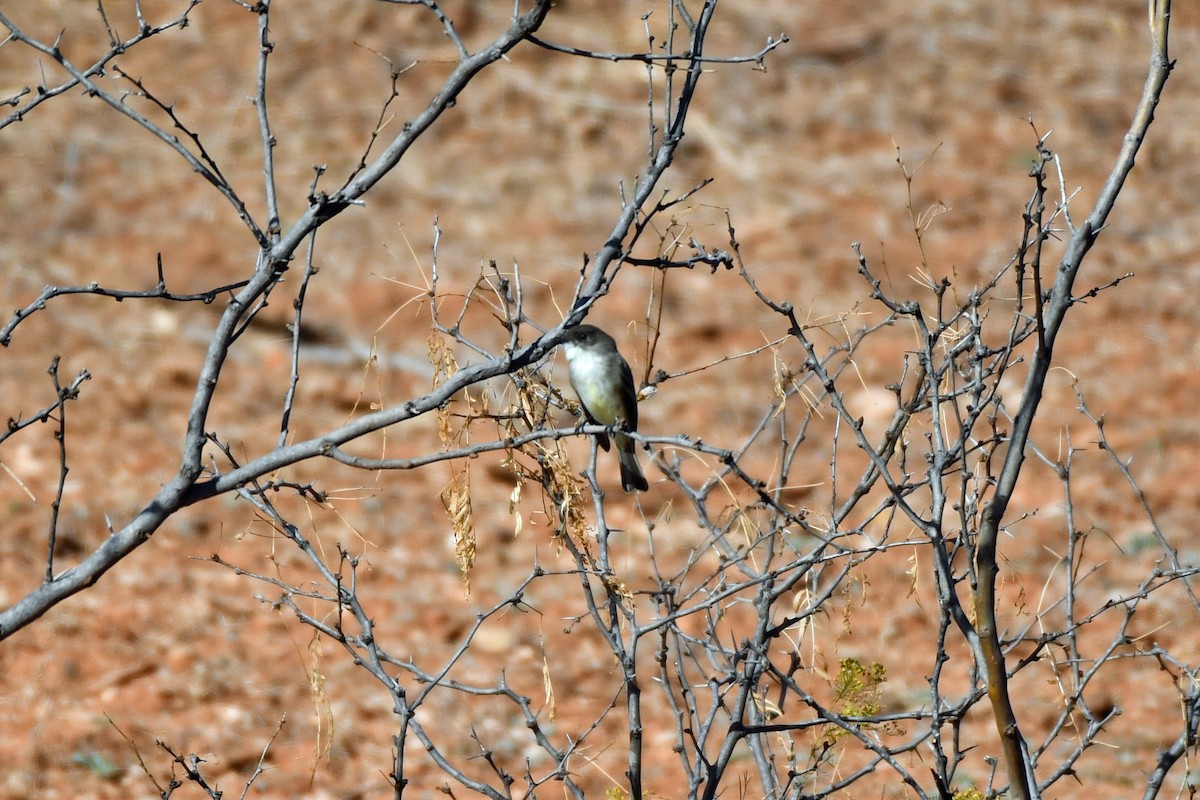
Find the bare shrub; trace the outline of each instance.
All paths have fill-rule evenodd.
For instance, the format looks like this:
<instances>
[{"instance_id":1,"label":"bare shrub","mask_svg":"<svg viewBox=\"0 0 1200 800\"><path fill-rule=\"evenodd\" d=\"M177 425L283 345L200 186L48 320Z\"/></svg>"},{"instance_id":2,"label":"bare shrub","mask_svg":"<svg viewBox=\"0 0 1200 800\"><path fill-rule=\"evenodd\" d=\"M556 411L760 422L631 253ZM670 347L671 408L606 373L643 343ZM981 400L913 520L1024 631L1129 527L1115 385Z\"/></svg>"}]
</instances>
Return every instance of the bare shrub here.
<instances>
[{"instance_id":1,"label":"bare shrub","mask_svg":"<svg viewBox=\"0 0 1200 800\"><path fill-rule=\"evenodd\" d=\"M30 87L8 88L0 136L11 136L59 103L89 103L123 142L140 136L215 190L223 223L188 225L188 236L224 240L236 222L241 256L177 279L171 249L83 283L53 283L24 298L0 334L13 347L45 316L91 297L120 302L128 315L181 306L200 313L167 322L178 363L143 376L148 408L128 397L123 418L170 417L183 437L168 447L76 420L75 408L95 370L64 373L53 342L37 349L51 373L38 409L14 414L0 442L10 452L48 423L58 452L37 574L14 574L16 598L0 614L0 636L7 640L106 575L192 506L219 517L224 497L254 511L253 541L224 541L208 560L256 587L261 602L309 630L309 683L320 720L315 762L334 746L335 694L358 689L385 698L392 731L386 781L393 791L534 795L819 797L843 793L955 797L1058 794L1089 758L1101 763L1121 705L1152 689L1175 697L1168 748L1131 768L1145 797L1156 796L1195 742L1198 706L1194 659L1156 636L1143 608L1170 609L1170 624L1195 624L1194 568L1181 558L1081 393L1068 395L1108 463L1087 462L1146 516L1145 549L1128 554L1076 521L1078 462L1097 450L1039 439L1037 426L1059 337L1076 305L1122 283L1081 287L1080 275L1140 150L1168 75L1169 2L1150 3L1150 73L1123 146L1093 207L1080 210L1049 137L1030 127L1036 155L1011 257L977 281L957 281L924 254L939 208L914 201L915 172L897 151L920 268L912 288L896 289L855 244L863 301L851 313L812 320L761 283L737 239L738 213L701 206L706 180L681 189L667 182L708 69L761 69L787 37L719 52L713 40L722 23L716 2L662 1L646 16L620 9L643 40L634 50L546 33L558 11L546 0L492 7L393 0L374 9L338 11L366 37L379 19L410 26L380 86L345 86L354 103L330 128L348 127L360 146L304 173L275 121L275 65L286 97L322 108L301 57L280 48L273 28L288 11L268 2L222 7L231 30L257 24L257 54L247 87L255 137L206 126L207 96L159 81L153 47L171 48L213 3L150 9L100 6L91 42L47 38L7 11L1 56L22 61ZM475 90L500 103L506 67L532 79L542 70L588 69L582 90L595 100L636 97L643 108L633 180L614 167L619 196L586 258L570 268L487 261L467 281L438 218L399 313L418 309L425 363L383 349L356 309L339 267L339 224L375 199L404 204L384 179L434 146L444 117ZM636 273L653 276L623 301L638 304L640 394L703 405L706 381L741 383L740 424L701 431L646 425L635 434L658 506L612 492L615 461L594 446L581 473L579 441L615 431L571 419L577 405L548 359L564 333ZM474 616L447 609L446 630L405 629L406 600L445 590L406 579L404 532L433 523L452 537L461 588L488 598ZM88 506L69 476L102 477L104 449L147 449L161 487L91 540L65 530L64 506ZM714 336L701 353L675 338L663 313L679 282L709 281L758 306L765 340L740 347ZM187 784L215 798L221 792L202 758L163 740L154 755L116 719L113 723L162 797ZM1005 538L1044 520L1013 500L1034 466L1051 476L1056 549L1041 563L1007 561ZM410 497L351 522L342 501L365 482L390 492L434 468L449 476L437 497ZM502 520L542 547L514 581L480 559L481 539ZM287 381L269 393L235 392L267 359L256 347L263 333L285 343ZM516 138L600 136L584 119L531 119L506 118ZM854 640L855 625L884 615L923 631L886 650ZM368 349L331 355L312 316L338 309ZM498 187L481 185L476 213L535 194L517 166ZM282 722L243 759L245 795L257 792ZM367 688L326 682L331 660L368 679ZM877 596L872 582L902 575L905 596ZM186 405L155 401L186 383ZM480 140L477 165L482 171L493 143ZM336 520L355 536L328 536Z\"/></svg>"}]
</instances>

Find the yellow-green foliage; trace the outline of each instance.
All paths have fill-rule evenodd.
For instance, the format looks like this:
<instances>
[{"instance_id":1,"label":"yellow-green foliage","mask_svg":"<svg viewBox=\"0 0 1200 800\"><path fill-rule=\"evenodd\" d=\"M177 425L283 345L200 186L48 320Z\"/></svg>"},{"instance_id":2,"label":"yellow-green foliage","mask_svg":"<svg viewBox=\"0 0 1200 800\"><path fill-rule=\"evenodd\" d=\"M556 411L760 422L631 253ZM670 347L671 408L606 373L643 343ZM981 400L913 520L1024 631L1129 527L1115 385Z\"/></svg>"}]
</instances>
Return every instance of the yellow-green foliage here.
<instances>
[{"instance_id":1,"label":"yellow-green foliage","mask_svg":"<svg viewBox=\"0 0 1200 800\"><path fill-rule=\"evenodd\" d=\"M839 663L839 671L833 682L833 708L840 716L853 717L865 717L878 713L882 705L880 700L882 683L886 680L886 668L881 664L873 662L867 666L853 658L843 658ZM842 728L828 725L818 736L812 751L813 758L823 758L833 745L848 732ZM871 730L879 726L860 723L859 728Z\"/></svg>"},{"instance_id":2,"label":"yellow-green foliage","mask_svg":"<svg viewBox=\"0 0 1200 800\"><path fill-rule=\"evenodd\" d=\"M843 658L839 663L839 672L834 682L835 701L834 705L841 714L848 716L868 716L877 713L881 709L880 696L880 686L886 679L886 668L881 664L873 662L869 665L864 665L855 658Z\"/></svg>"}]
</instances>

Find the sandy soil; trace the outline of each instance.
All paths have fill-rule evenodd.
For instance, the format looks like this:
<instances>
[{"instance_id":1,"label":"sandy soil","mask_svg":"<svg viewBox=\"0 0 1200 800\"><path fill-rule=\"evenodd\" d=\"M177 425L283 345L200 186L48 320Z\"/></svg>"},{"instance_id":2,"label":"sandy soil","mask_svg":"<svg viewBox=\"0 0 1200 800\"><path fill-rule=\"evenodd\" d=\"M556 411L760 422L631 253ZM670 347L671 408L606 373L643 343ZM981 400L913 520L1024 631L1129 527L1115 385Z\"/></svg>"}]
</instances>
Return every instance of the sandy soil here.
<instances>
[{"instance_id":1,"label":"sandy soil","mask_svg":"<svg viewBox=\"0 0 1200 800\"><path fill-rule=\"evenodd\" d=\"M722 246L728 208L750 271L766 293L793 302L807 321L869 319L868 289L855 272L854 241L895 293L916 296L919 256L897 151L911 172L914 210L942 209L923 234L929 273L966 291L1007 262L1019 235L1036 130L1051 135L1076 217L1091 205L1121 143L1146 71L1145 8L1134 2L880 2L873 8L799 0L725 1L710 43L712 54L745 54L786 32L764 71L726 63L706 74L683 149L664 186L677 192L714 178L664 233ZM172 766L155 739L205 759L205 775L234 797L286 717L249 797L386 797L395 722L389 698L338 650L269 602L278 592L208 560L213 553L243 568L299 584L314 579L303 559L244 502L224 497L188 510L98 583L0 646L0 797L155 797L130 741L164 786ZM477 81L382 185L318 236L318 274L306 311L308 354L292 432L301 438L427 390L429 309L422 299L437 224L441 314L452 316L489 261L522 269L529 314L548 326L560 320L586 255L601 247L646 155L645 68L521 49ZM1192 212L1200 198L1200 19L1180 2L1173 23L1174 72L1144 152L1087 267L1082 290L1134 275L1079 307L1063 338L1036 444L1052 458L1069 438L1080 449L1072 485L1076 529L1097 532L1095 602L1149 573L1148 521L1075 407L1076 382L1185 561L1200 559L1190 528L1200 499L1198 252ZM102 104L71 91L0 132L3 303L25 306L47 284L150 288L159 252L172 291L196 291L241 279L257 251L227 202L171 151ZM72 468L65 485L56 558L62 568L90 552L173 476L195 378L217 307L61 297L17 329L0 371L4 415L19 420L51 401L50 359L58 353L64 381L86 368L92 375L68 413ZM340 543L362 558L360 589L394 654L435 657L453 649L479 614L509 595L535 564L569 567L529 497L519 537L509 507L512 479L495 458L474 465L473 502L480 549L468 597L455 566L451 528L438 496L451 478L447 465L378 476L316 462L287 471L287 480L316 482L332 501L325 510L281 494L278 502L328 554ZM325 164L330 189L355 167L390 91L387 61L404 68L382 137L423 104L452 64L453 52L428 12L385 4L278 3L270 84L283 226L304 210L314 165ZM233 3L205 0L188 28L116 59L194 126L256 215L263 216L259 130L251 103L257 54L256 17ZM577 581L543 581L525 614L500 615L482 631L464 671L505 669L513 687L541 701L544 664L558 689L554 735L573 736L609 698L614 666L596 635L564 632L563 617L578 613ZM908 656L934 629L928 573L914 579L908 553L877 561L830 610L822 664L847 655L887 666L884 702L903 705L924 688L929 663ZM780 322L731 273L670 275L654 368L685 372L781 336ZM1096 693L1123 713L1053 797L1140 795L1157 751L1177 736L1179 708L1169 675L1138 666ZM245 459L273 446L289 372L290 296L273 298L230 362L209 425ZM12 605L41 580L59 461L51 424L18 434L0 449L6 526L0 541L0 605ZM643 431L733 444L771 403L772 352L675 379L641 407ZM1002 546L1015 619L1060 577L1063 488L1035 457L1016 506L1034 515ZM651 490L638 502L610 492L609 523L628 532L620 563L632 581L641 577L650 523L664 564L687 556L700 540L682 497L651 469ZM567 0L551 13L543 38L612 52L642 49L644 3ZM105 33L92 4L58 0L0 5L28 33L54 40L80 65L102 53ZM518 775L524 763L522 721L503 706L458 707L447 698L424 711L468 757L472 724ZM639 378L646 374L645 315L656 274L628 267L591 319L616 333ZM1139 616L1132 635L1161 643L1193 668L1200 660L1196 613L1165 599ZM912 344L899 332L859 365L867 420ZM412 456L440 446L433 418L372 438L360 451ZM0 47L0 97L57 72L12 42ZM613 747L589 750L575 774L595 796L622 782L623 755L614 731ZM512 3L446 4L473 46L495 35ZM668 727L649 728L651 790L681 797ZM464 320L463 333L495 352L507 336L480 303ZM963 775L982 786L995 741L986 718L971 721L981 745ZM445 778L416 759L411 788L417 797L437 796ZM819 505L829 464L816 455L801 465L816 487L803 501ZM1040 698L1021 710L1034 730L1058 710ZM105 3L122 35L135 29L129 3ZM180 3L143 3L152 22L180 8ZM908 796L904 787L871 784L878 796ZM573 442L573 462L585 464L586 444Z\"/></svg>"}]
</instances>

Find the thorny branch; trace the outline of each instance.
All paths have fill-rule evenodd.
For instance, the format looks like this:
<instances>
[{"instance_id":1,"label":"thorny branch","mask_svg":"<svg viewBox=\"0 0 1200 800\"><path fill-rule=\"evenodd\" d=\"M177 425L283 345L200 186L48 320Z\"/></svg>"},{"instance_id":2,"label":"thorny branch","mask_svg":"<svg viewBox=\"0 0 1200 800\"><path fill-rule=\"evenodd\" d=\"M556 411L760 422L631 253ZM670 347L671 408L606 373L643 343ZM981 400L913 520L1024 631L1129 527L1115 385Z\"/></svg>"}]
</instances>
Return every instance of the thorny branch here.
<instances>
[{"instance_id":1,"label":"thorny branch","mask_svg":"<svg viewBox=\"0 0 1200 800\"><path fill-rule=\"evenodd\" d=\"M141 79L128 81L184 134L185 144L94 82L120 52L187 22L187 14L122 43L104 18L113 49L87 67L75 67L56 44L38 43L0 15L10 38L50 58L71 76L63 85L12 96L10 122L73 86L81 86L171 148L229 199L259 249L249 277L199 294L169 293L160 261L156 288L48 287L0 330L5 345L24 320L59 298L82 293L123 299L226 303L199 376L178 474L128 523L72 569L54 576L54 517L45 582L0 615L0 638L8 637L72 594L93 584L183 507L230 493L250 504L274 537L303 557L305 580L250 570L215 552L210 561L268 588L262 599L334 644L389 697L395 722L389 780L396 798L430 765L461 788L498 799L546 787L584 798L589 770L616 762L613 796L648 797L657 790L648 768L653 748L671 741L689 797L717 797L736 789L770 797L829 797L877 779L902 784L915 797L950 797L961 789L1030 798L1075 775L1120 710L1093 704L1086 690L1150 666L1175 680L1182 712L1170 744L1147 773L1145 797L1156 797L1174 766L1195 746L1200 704L1195 668L1164 647L1137 639L1138 610L1149 598L1176 597L1191 615L1200 614L1188 568L1154 518L1126 462L1112 458L1148 517L1165 558L1131 587L1095 593L1106 566L1074 523L1074 446L1060 460L1044 456L1030 435L1057 337L1074 302L1073 283L1130 169L1170 69L1166 47L1169 3L1151 4L1155 57L1134 125L1096 208L1072 234L1057 270L1045 269L1052 223L1069 218L1067 201L1047 212L1045 167L1059 162L1039 135L1032 197L1013 259L959 299L949 278L926 281L916 299L889 291L856 245L856 262L871 306L868 321L852 330L852 317L813 321L755 284L728 216L728 242L716 247L683 235L656 258L634 257L634 247L687 198L658 188L681 143L703 68L713 62L762 64L785 36L746 57L712 58L703 53L717 3L705 2L696 14L679 0L667 0L668 35L641 54L578 48L534 37L551 4L537 1L486 47L471 52L454 19L434 0L390 0L433 13L458 59L438 93L373 160L369 158L396 92L396 78L365 153L344 186L330 195L308 185L306 211L286 229L280 218L267 78L272 51L269 2L244 5L258 16L256 113L263 160L266 222L255 222L200 139ZM461 369L444 347L435 389L291 442L302 364L301 322L316 275L317 230L366 195L483 71L525 40L559 55L646 64L650 115L649 160L601 247L582 269L567 321L530 336L520 269L507 277L492 265L453 313L442 314L436 243L427 292L433 332L479 358ZM580 321L625 268L736 270L748 291L781 320L765 346L719 357L699 369L715 371L740 358L773 357L773 394L745 436L634 433L674 500L669 513L635 516L644 531L619 531L592 462L582 482L560 446L567 437L604 433L604 426L555 427L553 409L569 405L541 369L566 324ZM476 459L500 452L514 483L514 508L529 484L541 490L543 516L566 567L538 564L481 611L446 649L412 654L399 629L377 623L362 557L340 542L328 551L285 508L330 513L333 501L319 483L289 476L288 467L321 457L374 473ZM207 424L226 358L306 243L305 271L295 294L289 380L280 402L278 446L243 458ZM1037 513L1011 507L1024 458L1032 452L1059 478L1065 506L1061 569L1047 578L1034 608L1025 609L1034 581L1018 573L1019 610L1005 617L998 535ZM563 731L555 727L554 653L543 644L537 598L541 590L577 592L577 615L555 624L603 646L606 681L582 725ZM930 635L895 654L848 653L856 613L899 614L898 598L867 598L872 570L905 570ZM539 703L504 666L492 673L473 659L487 631L535 618L545 695ZM866 422L854 393L872 345L899 330L912 335L887 389L896 406L882 426ZM354 449L367 435L428 415L436 418L445 448L408 457L362 456ZM475 727L456 740L453 719L430 725L424 713L441 703L512 716L522 737L516 757L501 750L502 733ZM52 368L57 401L0 434L0 444L35 421L57 421L61 466L55 516L67 475L66 408L88 373L63 386ZM1049 685L1061 707L1037 733L1014 712L1017 687L1032 694ZM463 319L482 306L507 333L505 349L496 355L463 334ZM893 656L924 668L928 690L884 693ZM1001 737L1006 784L996 785L998 761L970 724L989 707ZM188 781L215 797L197 758L163 746ZM702 539L681 547L671 537L672 513L696 523ZM499 412L484 400L489 380L501 379L518 399ZM647 389L667 391L688 372L647 367ZM470 483L446 504L458 511L453 526L470 527ZM900 160L923 268L925 224L912 207L912 176ZM1000 384L1025 374L1025 390L1017 409L1007 408ZM823 457L824 478L805 474ZM1080 397L1082 412L1112 450ZM263 769L268 743L246 788Z\"/></svg>"}]
</instances>

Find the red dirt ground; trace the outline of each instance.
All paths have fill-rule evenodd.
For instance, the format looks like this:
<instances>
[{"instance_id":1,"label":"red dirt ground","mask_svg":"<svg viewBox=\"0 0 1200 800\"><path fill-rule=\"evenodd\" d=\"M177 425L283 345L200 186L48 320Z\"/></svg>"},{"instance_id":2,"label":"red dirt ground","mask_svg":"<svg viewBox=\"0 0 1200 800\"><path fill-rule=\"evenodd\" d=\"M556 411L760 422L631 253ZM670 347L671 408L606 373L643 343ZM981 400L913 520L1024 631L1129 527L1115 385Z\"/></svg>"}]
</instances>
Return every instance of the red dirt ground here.
<instances>
[{"instance_id":1,"label":"red dirt ground","mask_svg":"<svg viewBox=\"0 0 1200 800\"><path fill-rule=\"evenodd\" d=\"M782 32L791 38L758 72L745 65L716 65L704 79L686 142L664 186L680 191L713 176L684 218L694 236L724 246L724 209L730 209L748 266L766 293L795 303L806 320L830 319L866 302L850 244L856 242L897 293L915 295L918 260L896 148L912 171L915 210L946 206L924 234L931 271L968 289L1007 261L1019 234L1035 125L1059 155L1076 218L1093 202L1121 143L1147 68L1146 10L1137 2L884 2L726 1L719 9L712 54L751 53ZM214 552L240 566L301 583L313 576L246 503L223 498L190 509L99 582L0 646L0 797L154 797L124 732L162 782L171 766L154 739L206 758L206 774L232 797L245 783L281 719L287 720L249 797L387 797L394 718L389 700L341 652L256 596L273 590L205 560ZM418 302L438 219L443 314L450 314L489 260L522 267L530 314L549 326L562 318L583 259L602 245L645 156L646 93L643 67L554 56L526 45L479 80L358 209L351 209L318 236L319 274L306 316L315 340L292 425L299 438L339 424L372 404L392 404L429 388L428 309ZM1200 501L1200 312L1194 211L1200 198L1200 21L1192 5L1177 3L1171 54L1179 60L1140 161L1085 269L1082 290L1135 274L1080 308L1062 338L1037 445L1053 456L1068 429L1082 453L1072 488L1078 529L1103 531L1110 565L1098 594L1149 569L1137 548L1148 526L1121 479L1090 444L1096 434L1074 410L1074 378L1186 562L1200 557L1190 530ZM256 249L225 201L165 147L101 104L72 91L0 132L3 298L9 309L29 303L46 283L149 287L162 252L171 289L188 292L239 279L252 267ZM89 553L172 477L198 366L216 308L61 298L19 328L0 370L3 413L15 418L49 402L49 358L61 353L64 379L86 368L93 376L68 412L73 460L60 520L60 566ZM446 465L378 477L320 463L289 471L289 480L319 480L337 511L314 513L307 534L330 552L339 541L365 557L362 590L397 654L442 652L539 562L566 566L535 514L515 537L506 471L480 468L473 488L480 553L466 598L439 494L450 478ZM327 165L330 188L354 167L390 89L384 57L407 66L393 112L401 120L426 99L453 56L428 12L382 3L329 4L313 1L275 4L271 94L284 228L304 207L314 163ZM256 18L233 3L205 0L189 27L116 60L176 106L262 215L260 147L253 106ZM482 671L503 663L515 687L540 699L544 653L559 691L557 731L587 721L613 670L598 640L560 633L573 601L570 584L546 583L527 618L486 627L471 664ZM781 334L779 323L732 274L672 274L656 366L676 372L747 350ZM47 521L58 475L57 445L47 425L12 438L0 451L6 526L0 541L0 605L7 608L37 583L44 569ZM288 381L291 297L274 299L229 365L210 424L245 457L269 449L278 434L278 403ZM770 402L770 353L672 383L642 405L643 431L734 443ZM1060 781L1050 797L1139 795L1155 755L1179 730L1177 700L1161 678L1112 690L1123 715L1106 740L1113 754L1080 762L1079 784ZM856 599L842 598L854 634L833 630L837 651L887 665L887 698L902 703L924 687L925 665L906 662L906 648L932 631L927 602L876 614L870 600L908 595L907 562L881 560ZM1018 507L1041 511L1003 551L1027 595L1052 582L1061 538L1062 488L1033 458ZM543 38L612 51L642 49L645 2L567 1L551 13ZM629 530L625 567L636 576L650 520L666 558L685 555L700 535L679 515L680 497L658 480L640 504L610 493L610 525ZM103 31L92 3L0 3L3 13L45 40L66 29L63 50L80 64L102 51ZM640 331L654 275L629 267L591 319L615 332L640 377L646 356ZM1167 606L1148 609L1141 627L1194 667L1200 659L1197 621ZM57 73L11 42L0 48L0 97ZM439 447L432 418L371 440L376 452L409 456ZM476 45L502 26L511 2L464 4L463 30ZM622 778L618 746L578 765L579 781L597 796ZM472 722L495 741L520 719L476 717L450 704L429 709L447 729ZM650 739L652 790L672 797L670 738ZM868 387L894 380L905 343L897 337L878 362L860 364ZM495 352L505 336L487 313L472 314L465 332ZM415 797L437 796L444 779L429 770L413 775ZM133 31L130 3L107 2L114 26ZM178 2L144 3L152 22L181 7ZM1036 705L1021 710L1037 726L1056 711ZM302 521L310 511L281 495L280 503ZM501 753L520 770L523 752ZM814 459L813 483L829 469Z\"/></svg>"}]
</instances>

